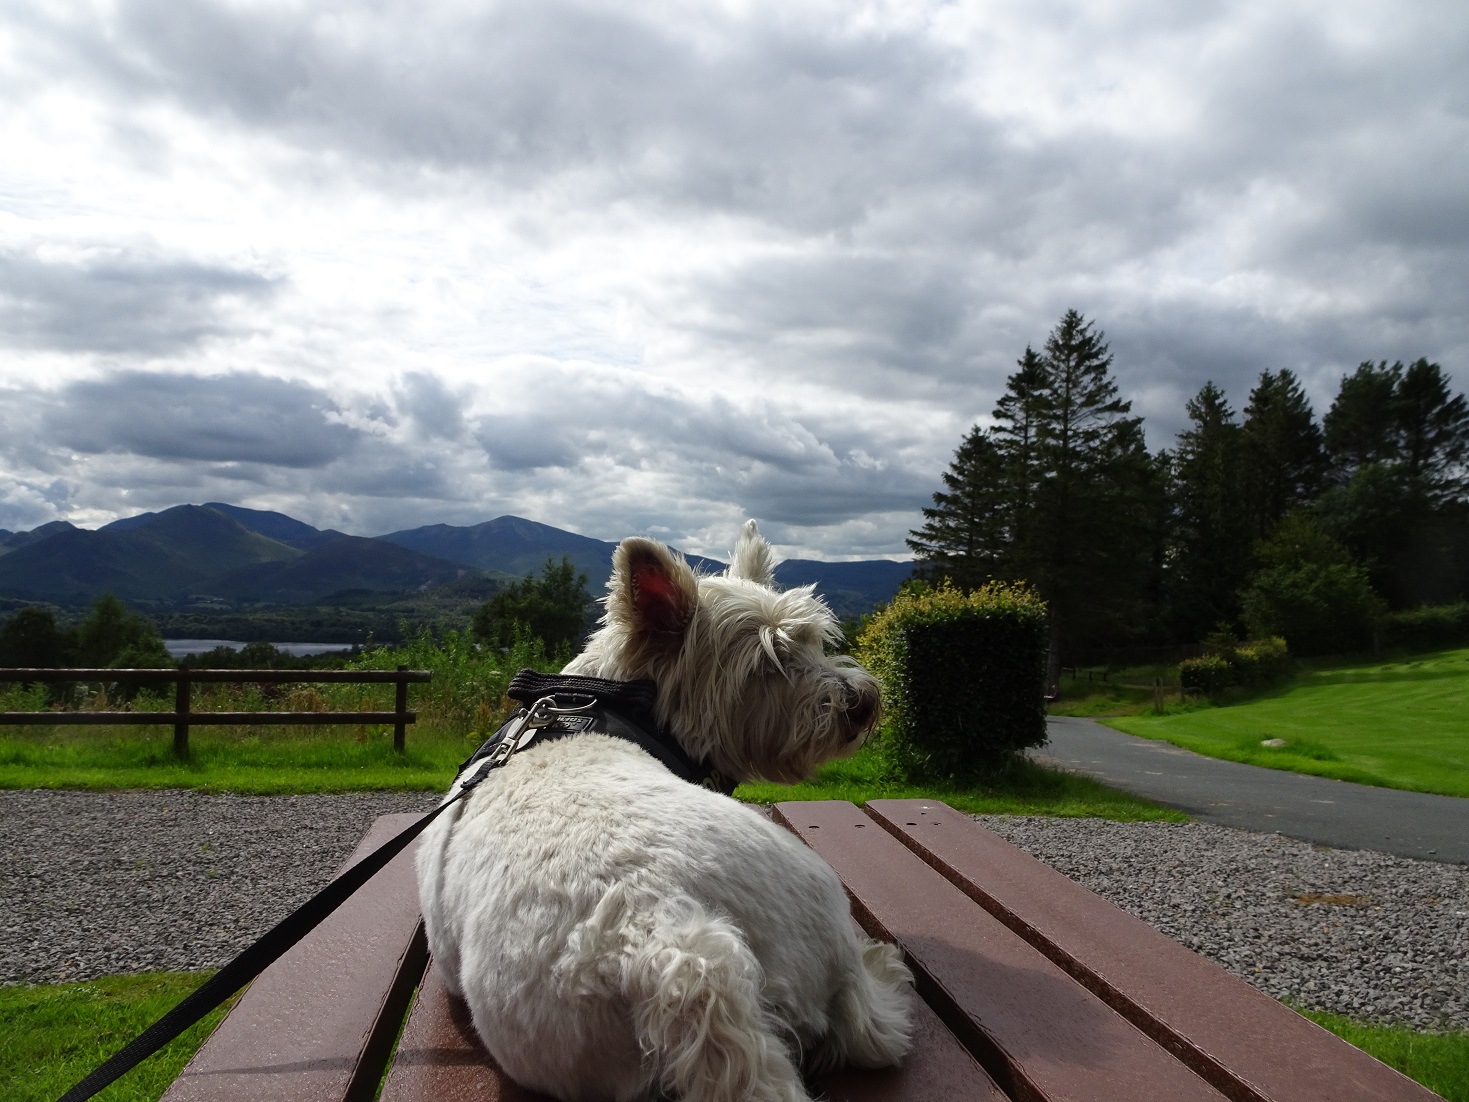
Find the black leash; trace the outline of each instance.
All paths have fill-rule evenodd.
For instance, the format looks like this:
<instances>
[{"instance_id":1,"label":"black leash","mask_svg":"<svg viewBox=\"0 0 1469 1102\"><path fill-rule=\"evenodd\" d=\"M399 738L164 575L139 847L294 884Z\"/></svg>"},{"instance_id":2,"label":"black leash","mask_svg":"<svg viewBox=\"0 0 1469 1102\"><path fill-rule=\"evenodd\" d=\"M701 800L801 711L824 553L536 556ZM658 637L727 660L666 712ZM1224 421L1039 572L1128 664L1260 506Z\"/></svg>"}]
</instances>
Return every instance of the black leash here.
<instances>
[{"instance_id":1,"label":"black leash","mask_svg":"<svg viewBox=\"0 0 1469 1102\"><path fill-rule=\"evenodd\" d=\"M657 686L651 681L623 682L567 675L546 675L523 669L512 680L507 695L526 704L461 766L457 777L478 761L482 763L451 798L348 869L227 964L63 1095L59 1102L85 1102L182 1033L266 969L334 911L406 847L440 815L456 805L514 753L537 740L546 741L592 730L633 741L684 780L723 791L733 791L710 766L690 758L668 732L660 731L652 715Z\"/></svg>"}]
</instances>

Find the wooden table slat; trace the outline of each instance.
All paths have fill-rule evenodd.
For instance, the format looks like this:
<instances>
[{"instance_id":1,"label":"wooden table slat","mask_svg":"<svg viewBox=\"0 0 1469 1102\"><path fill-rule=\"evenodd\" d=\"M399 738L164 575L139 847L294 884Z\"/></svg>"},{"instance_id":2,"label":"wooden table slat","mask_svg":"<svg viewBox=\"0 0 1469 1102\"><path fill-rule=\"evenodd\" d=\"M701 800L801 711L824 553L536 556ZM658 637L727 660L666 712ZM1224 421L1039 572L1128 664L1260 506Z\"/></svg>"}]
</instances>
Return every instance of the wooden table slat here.
<instances>
[{"instance_id":1,"label":"wooden table slat","mask_svg":"<svg viewBox=\"0 0 1469 1102\"><path fill-rule=\"evenodd\" d=\"M434 964L431 960L402 1032L402 1036L384 1085L380 1102L552 1102L546 1096L519 1086L502 1072L480 1042L464 1002L449 995Z\"/></svg>"},{"instance_id":2,"label":"wooden table slat","mask_svg":"<svg viewBox=\"0 0 1469 1102\"><path fill-rule=\"evenodd\" d=\"M166 1093L162 1102L356 1102L373 1098L403 1014L426 959L413 864L416 840L364 887L257 978ZM405 814L380 816L347 861L346 868L421 817Z\"/></svg>"},{"instance_id":3,"label":"wooden table slat","mask_svg":"<svg viewBox=\"0 0 1469 1102\"><path fill-rule=\"evenodd\" d=\"M1437 1096L1019 849L946 804L919 800L876 800L866 806L870 817L967 895L1231 1097L1244 1102L1428 1102Z\"/></svg>"},{"instance_id":4,"label":"wooden table slat","mask_svg":"<svg viewBox=\"0 0 1469 1102\"><path fill-rule=\"evenodd\" d=\"M918 976L921 992L1006 1091L1021 1102L1079 1102L1113 1098L1141 1102L1219 1102L1223 1095L982 909L849 802L831 801L776 804L776 816L836 868L853 902L854 913L871 934L897 941Z\"/></svg>"}]
</instances>

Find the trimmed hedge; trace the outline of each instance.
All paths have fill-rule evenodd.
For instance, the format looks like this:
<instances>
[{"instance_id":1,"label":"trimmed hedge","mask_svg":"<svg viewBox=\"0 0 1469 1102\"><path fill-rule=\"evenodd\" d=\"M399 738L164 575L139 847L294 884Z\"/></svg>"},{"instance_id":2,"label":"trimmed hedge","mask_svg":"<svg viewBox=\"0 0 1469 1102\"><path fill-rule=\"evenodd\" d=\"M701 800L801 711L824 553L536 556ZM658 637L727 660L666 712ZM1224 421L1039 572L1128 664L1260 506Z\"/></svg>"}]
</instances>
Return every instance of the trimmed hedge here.
<instances>
[{"instance_id":1,"label":"trimmed hedge","mask_svg":"<svg viewBox=\"0 0 1469 1102\"><path fill-rule=\"evenodd\" d=\"M1291 661L1285 641L1277 636L1219 647L1214 653L1183 661L1179 667L1182 688L1196 690L1211 696L1232 685L1263 687L1284 679L1290 673Z\"/></svg>"},{"instance_id":2,"label":"trimmed hedge","mask_svg":"<svg viewBox=\"0 0 1469 1102\"><path fill-rule=\"evenodd\" d=\"M998 765L1013 752L1045 742L1044 690L1048 636L1047 605L1026 586L991 583L967 593L946 582L937 588L916 585L905 590L870 620L858 639L857 657L882 683L885 710L879 743L888 759L909 779L947 779L973 775Z\"/></svg>"}]
</instances>

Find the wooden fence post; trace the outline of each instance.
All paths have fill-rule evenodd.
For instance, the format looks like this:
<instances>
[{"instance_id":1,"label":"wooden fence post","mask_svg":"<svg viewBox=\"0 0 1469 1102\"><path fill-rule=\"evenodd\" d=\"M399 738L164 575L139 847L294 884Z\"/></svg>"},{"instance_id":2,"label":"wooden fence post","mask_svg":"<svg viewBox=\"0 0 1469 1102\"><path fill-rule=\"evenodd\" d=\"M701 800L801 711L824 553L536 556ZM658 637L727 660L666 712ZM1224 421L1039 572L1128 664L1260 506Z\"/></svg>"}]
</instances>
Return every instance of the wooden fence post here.
<instances>
[{"instance_id":1,"label":"wooden fence post","mask_svg":"<svg viewBox=\"0 0 1469 1102\"><path fill-rule=\"evenodd\" d=\"M394 748L396 752L401 753L405 752L405 744L406 724L403 717L407 709L408 687L406 675L408 667L404 665L399 665L396 670L400 675L396 682L395 710L397 714L394 736Z\"/></svg>"},{"instance_id":2,"label":"wooden fence post","mask_svg":"<svg viewBox=\"0 0 1469 1102\"><path fill-rule=\"evenodd\" d=\"M188 668L180 663L176 672L176 701L175 705L176 719L174 729L174 752L176 757L183 759L188 757L188 740L190 703L191 695Z\"/></svg>"}]
</instances>

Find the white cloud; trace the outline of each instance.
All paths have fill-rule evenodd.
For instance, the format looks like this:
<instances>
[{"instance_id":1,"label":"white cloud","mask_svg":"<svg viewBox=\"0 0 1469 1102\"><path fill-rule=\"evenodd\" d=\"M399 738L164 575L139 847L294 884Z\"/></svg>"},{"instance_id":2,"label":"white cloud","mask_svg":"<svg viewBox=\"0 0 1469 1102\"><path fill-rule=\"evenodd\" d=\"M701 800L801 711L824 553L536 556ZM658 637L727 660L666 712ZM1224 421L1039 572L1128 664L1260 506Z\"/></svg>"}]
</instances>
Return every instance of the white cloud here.
<instances>
[{"instance_id":1,"label":"white cloud","mask_svg":"<svg viewBox=\"0 0 1469 1102\"><path fill-rule=\"evenodd\" d=\"M1003 3L668 3L656 8L546 0L454 5L103 0L7 8L0 27L0 346L23 437L0 446L11 491L0 517L91 521L184 500L229 499L368 534L436 521L467 524L508 510L606 538L650 530L695 551L725 552L742 513L759 515L791 554L897 554L965 428L991 409L1016 358L1074 306L1108 333L1121 386L1162 446L1183 421L1182 402L1211 377L1239 409L1261 369L1296 368L1323 410L1340 375L1362 359L1434 357L1462 380L1469 339L1461 292L1469 273L1469 11L1445 1L1406 8L1379 0L1285 6L1254 0ZM160 407L172 378L188 409Z\"/></svg>"}]
</instances>

